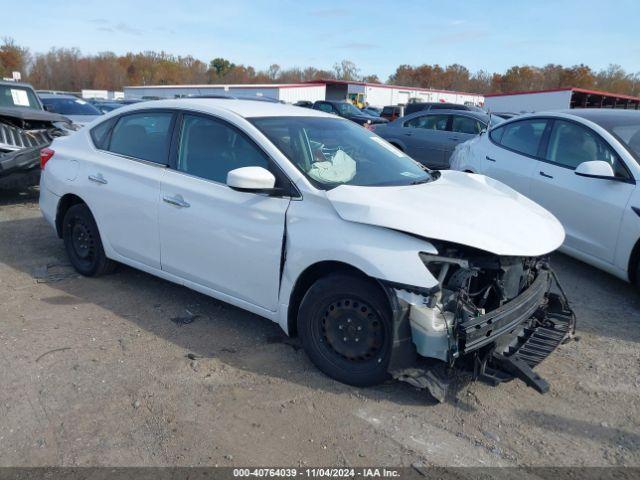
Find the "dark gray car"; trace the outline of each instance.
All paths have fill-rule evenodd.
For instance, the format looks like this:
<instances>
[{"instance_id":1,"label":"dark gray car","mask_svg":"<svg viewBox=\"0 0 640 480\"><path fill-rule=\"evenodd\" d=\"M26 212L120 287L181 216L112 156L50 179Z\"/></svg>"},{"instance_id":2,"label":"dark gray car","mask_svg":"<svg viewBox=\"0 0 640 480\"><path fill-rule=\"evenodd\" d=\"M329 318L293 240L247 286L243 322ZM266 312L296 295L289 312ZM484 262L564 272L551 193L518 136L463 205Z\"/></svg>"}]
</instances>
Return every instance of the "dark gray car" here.
<instances>
[{"instance_id":1,"label":"dark gray car","mask_svg":"<svg viewBox=\"0 0 640 480\"><path fill-rule=\"evenodd\" d=\"M371 129L377 134L416 160L430 168L437 169L444 169L449 168L449 158L457 144L467 141L487 128L490 121L490 116L482 112L458 110L434 110L430 111L421 111L405 116L385 125L376 125ZM491 119L492 126L503 120L493 115Z\"/></svg>"}]
</instances>

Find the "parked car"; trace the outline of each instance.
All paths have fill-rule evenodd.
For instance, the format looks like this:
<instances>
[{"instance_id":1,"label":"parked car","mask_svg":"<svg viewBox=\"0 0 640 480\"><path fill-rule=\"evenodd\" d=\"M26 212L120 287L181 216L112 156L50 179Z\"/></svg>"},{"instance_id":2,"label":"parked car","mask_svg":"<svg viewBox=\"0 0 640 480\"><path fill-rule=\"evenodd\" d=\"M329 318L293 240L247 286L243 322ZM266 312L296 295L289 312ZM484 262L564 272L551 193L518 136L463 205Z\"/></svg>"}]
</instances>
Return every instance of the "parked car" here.
<instances>
[{"instance_id":1,"label":"parked car","mask_svg":"<svg viewBox=\"0 0 640 480\"><path fill-rule=\"evenodd\" d=\"M21 188L37 185L40 177L39 153L41 148L48 146L54 137L68 134L78 128L67 118L57 114L46 112L31 85L9 81L0 81L0 188Z\"/></svg>"},{"instance_id":2,"label":"parked car","mask_svg":"<svg viewBox=\"0 0 640 480\"><path fill-rule=\"evenodd\" d=\"M50 112L61 114L70 119L79 126L83 126L100 116L102 112L88 102L72 95L52 94L40 94L39 96L46 110Z\"/></svg>"},{"instance_id":3,"label":"parked car","mask_svg":"<svg viewBox=\"0 0 640 480\"><path fill-rule=\"evenodd\" d=\"M384 106L379 117L384 118L389 121L393 121L402 116L403 114L401 106Z\"/></svg>"},{"instance_id":4,"label":"parked car","mask_svg":"<svg viewBox=\"0 0 640 480\"><path fill-rule=\"evenodd\" d=\"M330 101L324 100L322 101L316 101L313 106L313 109L341 116L361 125L366 125L387 123L387 120L382 118L373 116L362 111L349 102L341 101Z\"/></svg>"},{"instance_id":5,"label":"parked car","mask_svg":"<svg viewBox=\"0 0 640 480\"><path fill-rule=\"evenodd\" d=\"M640 112L627 110L591 109L573 109L561 112L543 113L518 116L492 129L488 133L459 146L452 157L452 168L484 174L499 180L535 201L550 211L562 222L567 234L562 250L568 254L640 286L640 190L636 184L640 179Z\"/></svg>"},{"instance_id":6,"label":"parked car","mask_svg":"<svg viewBox=\"0 0 640 480\"><path fill-rule=\"evenodd\" d=\"M94 100L88 100L89 104L90 103L103 114L110 112L118 108L125 106L123 103L116 101Z\"/></svg>"},{"instance_id":7,"label":"parked car","mask_svg":"<svg viewBox=\"0 0 640 480\"><path fill-rule=\"evenodd\" d=\"M510 119L520 114L516 113L510 112L490 112L491 115L494 115L499 117L503 119L504 120Z\"/></svg>"},{"instance_id":8,"label":"parked car","mask_svg":"<svg viewBox=\"0 0 640 480\"><path fill-rule=\"evenodd\" d=\"M299 100L301 101L298 101L293 105L306 108L313 108L313 102L304 100Z\"/></svg>"},{"instance_id":9,"label":"parked car","mask_svg":"<svg viewBox=\"0 0 640 480\"><path fill-rule=\"evenodd\" d=\"M380 117L382 110L382 109L375 107L369 106L367 106L361 109L364 113L377 117Z\"/></svg>"},{"instance_id":10,"label":"parked car","mask_svg":"<svg viewBox=\"0 0 640 480\"><path fill-rule=\"evenodd\" d=\"M497 382L518 376L542 392L547 384L529 370L551 352L573 328L574 320L565 298L551 291L553 276L546 256L561 244L565 235L559 222L543 208L498 182L457 172L431 172L367 130L336 116L286 105L236 100L184 99L141 104L112 112L92 126L43 150L40 208L63 241L72 266L83 275L94 276L113 271L117 261L188 287L277 322L290 335L299 335L306 352L320 370L339 381L360 386L377 384L390 376L425 386L441 399L446 386L428 379L431 371L453 363L475 365L477 375ZM530 342L540 334L549 340L537 349ZM419 356L431 359L429 366L416 364Z\"/></svg>"},{"instance_id":11,"label":"parked car","mask_svg":"<svg viewBox=\"0 0 640 480\"><path fill-rule=\"evenodd\" d=\"M482 110L476 107L468 105L445 102L411 102L406 105L404 113L406 115L410 115L419 111L442 110L456 110L475 111L482 112Z\"/></svg>"},{"instance_id":12,"label":"parked car","mask_svg":"<svg viewBox=\"0 0 640 480\"><path fill-rule=\"evenodd\" d=\"M398 119L385 125L375 125L372 130L390 143L427 167L437 169L449 169L449 158L457 144L467 141L486 129L490 121L489 115L478 112L458 110L437 110L435 111L421 111ZM490 120L495 123L502 120L498 117L494 117Z\"/></svg>"}]
</instances>

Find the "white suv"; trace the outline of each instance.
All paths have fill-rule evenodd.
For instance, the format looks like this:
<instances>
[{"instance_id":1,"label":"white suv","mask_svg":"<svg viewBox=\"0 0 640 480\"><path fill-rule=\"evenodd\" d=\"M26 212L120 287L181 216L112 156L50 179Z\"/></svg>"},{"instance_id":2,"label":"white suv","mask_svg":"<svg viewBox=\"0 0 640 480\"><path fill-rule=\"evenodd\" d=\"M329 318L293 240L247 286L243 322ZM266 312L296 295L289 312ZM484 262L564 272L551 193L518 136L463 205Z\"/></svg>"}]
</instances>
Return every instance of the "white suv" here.
<instances>
[{"instance_id":1,"label":"white suv","mask_svg":"<svg viewBox=\"0 0 640 480\"><path fill-rule=\"evenodd\" d=\"M546 384L529 369L548 355L573 327L573 317L564 298L550 292L553 276L545 256L560 246L565 236L561 225L550 213L511 189L486 177L458 172L431 172L369 131L349 121L317 111L274 103L225 99L181 99L138 104L115 111L70 137L59 139L42 152L41 211L63 240L72 264L82 275L93 276L111 271L118 261L277 321L288 335L298 335L313 362L326 374L352 385L372 385L391 375L443 394L428 377L436 366L473 363L477 373L494 382L519 376L543 392ZM547 339L537 349L531 343L541 334ZM423 365L419 357L432 359Z\"/></svg>"}]
</instances>

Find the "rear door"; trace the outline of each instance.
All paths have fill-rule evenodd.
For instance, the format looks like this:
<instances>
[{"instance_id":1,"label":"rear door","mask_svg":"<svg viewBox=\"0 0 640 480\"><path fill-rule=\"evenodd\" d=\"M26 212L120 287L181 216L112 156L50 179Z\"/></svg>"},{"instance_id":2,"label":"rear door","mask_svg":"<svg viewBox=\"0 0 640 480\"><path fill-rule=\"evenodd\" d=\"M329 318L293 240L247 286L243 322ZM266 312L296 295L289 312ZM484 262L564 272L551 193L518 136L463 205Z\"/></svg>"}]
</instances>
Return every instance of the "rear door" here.
<instances>
[{"instance_id":1,"label":"rear door","mask_svg":"<svg viewBox=\"0 0 640 480\"><path fill-rule=\"evenodd\" d=\"M286 180L265 153L242 131L222 119L213 116L185 113L179 121L171 168L163 172L159 213L160 239L162 247L162 269L170 273L228 296L271 311L276 309L278 294L285 216L291 198L237 191L226 185L227 173L233 169L250 166L259 166L271 170L278 180L277 186Z\"/></svg>"},{"instance_id":2,"label":"rear door","mask_svg":"<svg viewBox=\"0 0 640 480\"><path fill-rule=\"evenodd\" d=\"M169 111L156 111L150 110L123 115L112 122L100 124L90 132L98 149L97 153L83 158L84 172L82 179L90 206L99 226L102 238L119 254L129 260L160 269L160 246L158 234L158 204L161 176L168 163L170 139L175 115Z\"/></svg>"},{"instance_id":3,"label":"rear door","mask_svg":"<svg viewBox=\"0 0 640 480\"><path fill-rule=\"evenodd\" d=\"M565 246L593 257L613 263L623 213L635 187L631 180L631 176L618 155L598 134L586 126L572 121L556 119L553 123L543 160L538 161L534 172L531 190L531 198L552 212L563 224L566 233ZM575 174L575 169L581 162L603 160L611 164L616 175L616 179L603 179L584 177Z\"/></svg>"},{"instance_id":4,"label":"rear door","mask_svg":"<svg viewBox=\"0 0 640 480\"><path fill-rule=\"evenodd\" d=\"M492 129L489 133L489 141L485 143L487 148L484 159L482 159L483 173L510 186L525 196L529 196L533 174L541 154L542 139L548 124L547 118L537 118L511 122L503 126Z\"/></svg>"},{"instance_id":5,"label":"rear door","mask_svg":"<svg viewBox=\"0 0 640 480\"><path fill-rule=\"evenodd\" d=\"M446 114L427 113L415 117L403 122L401 138L406 147L406 153L416 160L431 168L438 169L447 167L448 163L445 154L447 138L451 133L449 129L451 115Z\"/></svg>"}]
</instances>

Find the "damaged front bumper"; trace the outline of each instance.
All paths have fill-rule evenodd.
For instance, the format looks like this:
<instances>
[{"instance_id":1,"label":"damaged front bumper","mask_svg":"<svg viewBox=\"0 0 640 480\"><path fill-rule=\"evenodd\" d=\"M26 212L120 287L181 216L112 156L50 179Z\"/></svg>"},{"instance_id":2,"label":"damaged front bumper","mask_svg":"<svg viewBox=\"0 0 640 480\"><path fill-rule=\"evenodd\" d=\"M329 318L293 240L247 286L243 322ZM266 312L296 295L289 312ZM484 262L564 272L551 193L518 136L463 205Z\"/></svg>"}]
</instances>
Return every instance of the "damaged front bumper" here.
<instances>
[{"instance_id":1,"label":"damaged front bumper","mask_svg":"<svg viewBox=\"0 0 640 480\"><path fill-rule=\"evenodd\" d=\"M392 357L389 370L394 378L428 390L437 400L444 401L450 383L457 371L465 371L472 374L473 378L495 385L518 378L542 394L549 389L547 382L532 370L575 331L575 316L553 271L548 266L540 270L536 278L527 289L514 298L495 310L461 321L453 313L429 307L429 296L396 288L386 287L394 308L394 337Z\"/></svg>"}]
</instances>

